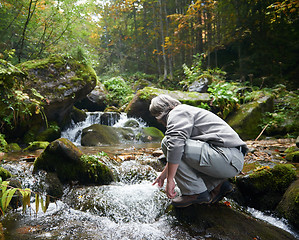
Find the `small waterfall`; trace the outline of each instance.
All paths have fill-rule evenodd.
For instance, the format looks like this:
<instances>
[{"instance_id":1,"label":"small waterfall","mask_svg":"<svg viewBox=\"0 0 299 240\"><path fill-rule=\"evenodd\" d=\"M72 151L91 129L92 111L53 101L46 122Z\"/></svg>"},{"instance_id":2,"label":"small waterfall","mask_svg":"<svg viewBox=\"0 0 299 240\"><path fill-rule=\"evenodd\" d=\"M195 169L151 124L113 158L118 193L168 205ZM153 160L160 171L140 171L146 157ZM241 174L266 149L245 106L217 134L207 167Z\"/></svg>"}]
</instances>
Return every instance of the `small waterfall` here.
<instances>
[{"instance_id":1,"label":"small waterfall","mask_svg":"<svg viewBox=\"0 0 299 240\"><path fill-rule=\"evenodd\" d=\"M126 113L104 112L86 112L87 116L85 120L80 122L75 123L72 119L71 124L65 129L61 132L61 137L68 139L76 145L79 146L81 145L81 134L83 129L88 127L94 124L101 124L116 127L131 127L136 130L136 124L135 127L130 126L126 126L126 124L129 120L132 121L136 122L138 124L138 128L145 127L146 123L140 118L141 119L129 118L127 117Z\"/></svg>"}]
</instances>

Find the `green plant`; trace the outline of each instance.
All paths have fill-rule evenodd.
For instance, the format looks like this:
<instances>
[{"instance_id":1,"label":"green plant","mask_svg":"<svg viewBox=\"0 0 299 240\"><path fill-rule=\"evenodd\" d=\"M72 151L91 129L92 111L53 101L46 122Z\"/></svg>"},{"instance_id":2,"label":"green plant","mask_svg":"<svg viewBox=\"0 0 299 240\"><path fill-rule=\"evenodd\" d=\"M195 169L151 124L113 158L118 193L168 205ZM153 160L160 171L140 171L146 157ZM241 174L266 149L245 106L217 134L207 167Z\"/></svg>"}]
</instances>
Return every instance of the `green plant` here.
<instances>
[{"instance_id":1,"label":"green plant","mask_svg":"<svg viewBox=\"0 0 299 240\"><path fill-rule=\"evenodd\" d=\"M186 79L185 79L179 83L185 88L189 86L195 81L203 78L207 78L209 82L218 81L216 82L224 80L226 74L227 73L218 68L212 69L208 69L204 70L203 65L203 55L201 54L195 54L197 55L193 55L194 59L191 68L190 68L185 64L182 65L184 72L185 76L186 74Z\"/></svg>"},{"instance_id":2,"label":"green plant","mask_svg":"<svg viewBox=\"0 0 299 240\"><path fill-rule=\"evenodd\" d=\"M130 100L129 98L133 92L132 90L127 84L122 77L114 77L107 80L103 83L109 93L109 97L108 95L109 100L116 103L120 106L124 105L126 103Z\"/></svg>"},{"instance_id":3,"label":"green plant","mask_svg":"<svg viewBox=\"0 0 299 240\"><path fill-rule=\"evenodd\" d=\"M0 152L6 152L7 150L7 145L8 145L5 139L5 136L2 134L0 134Z\"/></svg>"},{"instance_id":4,"label":"green plant","mask_svg":"<svg viewBox=\"0 0 299 240\"><path fill-rule=\"evenodd\" d=\"M221 81L217 82L215 81L209 86L208 90L212 99L212 106L216 108L218 111L218 115L220 115L224 120L228 115L228 114L234 110L235 109L239 108L239 100L237 92L238 88L234 85L232 83Z\"/></svg>"},{"instance_id":5,"label":"green plant","mask_svg":"<svg viewBox=\"0 0 299 240\"><path fill-rule=\"evenodd\" d=\"M0 196L0 210L2 214L3 215L4 215L12 199L15 195L16 192L19 192L22 196L23 213L24 212L25 212L27 207L30 207L30 201L31 195L33 192L28 188L22 189L9 186L9 181L2 181L2 179L0 176L0 185L1 189ZM46 197L46 201L44 201L43 196L42 196L38 193L34 193L35 195L35 201L36 213L38 212L39 208L39 204L41 204L41 209L42 207L43 212L46 212L50 202L50 197L48 194Z\"/></svg>"}]
</instances>

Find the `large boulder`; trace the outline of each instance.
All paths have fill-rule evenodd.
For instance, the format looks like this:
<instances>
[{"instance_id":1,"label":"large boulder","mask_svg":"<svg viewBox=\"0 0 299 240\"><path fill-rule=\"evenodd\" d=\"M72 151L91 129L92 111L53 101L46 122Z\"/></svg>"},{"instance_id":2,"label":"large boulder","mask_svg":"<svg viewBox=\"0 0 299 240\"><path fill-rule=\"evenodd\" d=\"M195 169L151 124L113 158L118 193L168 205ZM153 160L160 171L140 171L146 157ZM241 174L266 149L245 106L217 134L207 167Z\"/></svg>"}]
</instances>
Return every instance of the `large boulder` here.
<instances>
[{"instance_id":1,"label":"large boulder","mask_svg":"<svg viewBox=\"0 0 299 240\"><path fill-rule=\"evenodd\" d=\"M79 108L80 109L85 109L89 111L103 111L107 106L108 100L108 96L107 98L108 93L105 88L101 83L97 83L99 84L84 98L76 103L75 106Z\"/></svg>"},{"instance_id":2,"label":"large boulder","mask_svg":"<svg viewBox=\"0 0 299 240\"><path fill-rule=\"evenodd\" d=\"M95 71L88 65L78 61L72 58L68 58L64 56L56 55L51 56L51 57L44 59L25 62L17 66L28 76L24 80L25 91L30 95L37 94L31 90L35 89L37 93L44 97L47 104L43 107L48 121L55 121L60 125L65 124L69 119L74 103L82 99L93 90L96 85L97 77Z\"/></svg>"},{"instance_id":3,"label":"large boulder","mask_svg":"<svg viewBox=\"0 0 299 240\"><path fill-rule=\"evenodd\" d=\"M107 184L113 181L113 175L111 170L103 163L99 161L99 159L94 158L91 156L83 155L82 151L77 148L73 143L66 139L60 138L50 143L48 146L34 162L34 167L33 172L38 172L38 170L44 170L48 172L55 172L60 180L62 182L77 181L81 183L88 183Z\"/></svg>"},{"instance_id":4,"label":"large boulder","mask_svg":"<svg viewBox=\"0 0 299 240\"><path fill-rule=\"evenodd\" d=\"M149 106L152 99L153 98L161 94L167 94L176 99L177 99L183 103L189 104L195 106L200 106L201 103L206 103L210 101L209 94L205 93L189 92L176 91L172 91L161 89L150 87L146 87L138 91L125 110L129 117L134 117L138 118L141 117L145 121L151 126L157 127L162 130L165 128L160 124L159 124L155 118L150 114L149 110Z\"/></svg>"},{"instance_id":5,"label":"large boulder","mask_svg":"<svg viewBox=\"0 0 299 240\"><path fill-rule=\"evenodd\" d=\"M299 229L299 180L293 182L291 186L288 188L278 206L276 210L285 218L298 229Z\"/></svg>"},{"instance_id":6,"label":"large boulder","mask_svg":"<svg viewBox=\"0 0 299 240\"><path fill-rule=\"evenodd\" d=\"M259 134L261 130L258 126L261 122L263 113L273 111L273 96L265 95L256 101L250 102L241 106L238 110L229 115L226 120L229 125L239 134L242 139L246 140L251 139L255 139Z\"/></svg>"},{"instance_id":7,"label":"large boulder","mask_svg":"<svg viewBox=\"0 0 299 240\"><path fill-rule=\"evenodd\" d=\"M185 208L175 208L175 214L179 221L195 235L204 236L208 236L208 239L217 239L235 240L244 239L248 240L259 239L273 239L277 240L284 239L295 240L296 238L289 233L279 228L262 221L255 219L249 215L238 211L224 205L215 204L210 206L202 205L195 205L195 204Z\"/></svg>"},{"instance_id":8,"label":"large boulder","mask_svg":"<svg viewBox=\"0 0 299 240\"><path fill-rule=\"evenodd\" d=\"M98 124L94 124L84 129L83 129L81 137L81 146L93 146L112 145L121 143L126 142L133 142L139 140L143 142L160 142L164 136L162 132L158 129L154 127L150 127L142 128L138 129L129 127L113 127L105 125Z\"/></svg>"},{"instance_id":9,"label":"large boulder","mask_svg":"<svg viewBox=\"0 0 299 240\"><path fill-rule=\"evenodd\" d=\"M236 183L239 193L240 194L236 194L235 198L240 204L252 207L259 210L274 210L278 204L281 200L283 195L292 182L296 179L296 172L293 165L289 164L277 164L273 168L267 167L263 167L259 170L255 171L249 175L241 176L236 179Z\"/></svg>"}]
</instances>

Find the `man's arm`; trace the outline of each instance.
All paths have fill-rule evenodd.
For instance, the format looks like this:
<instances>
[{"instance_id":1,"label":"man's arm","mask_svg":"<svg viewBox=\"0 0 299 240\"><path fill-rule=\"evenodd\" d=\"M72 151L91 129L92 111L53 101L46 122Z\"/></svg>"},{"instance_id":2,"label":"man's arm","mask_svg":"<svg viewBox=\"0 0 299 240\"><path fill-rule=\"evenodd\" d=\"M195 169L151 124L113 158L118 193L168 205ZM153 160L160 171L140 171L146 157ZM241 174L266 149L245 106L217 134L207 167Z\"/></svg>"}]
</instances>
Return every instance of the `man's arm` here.
<instances>
[{"instance_id":1,"label":"man's arm","mask_svg":"<svg viewBox=\"0 0 299 240\"><path fill-rule=\"evenodd\" d=\"M175 164L167 162L168 166L167 169L168 169L167 173L167 177L166 192L167 196L172 199L173 198L176 196L176 192L174 191L175 185L174 179L177 169L179 165L180 164Z\"/></svg>"}]
</instances>

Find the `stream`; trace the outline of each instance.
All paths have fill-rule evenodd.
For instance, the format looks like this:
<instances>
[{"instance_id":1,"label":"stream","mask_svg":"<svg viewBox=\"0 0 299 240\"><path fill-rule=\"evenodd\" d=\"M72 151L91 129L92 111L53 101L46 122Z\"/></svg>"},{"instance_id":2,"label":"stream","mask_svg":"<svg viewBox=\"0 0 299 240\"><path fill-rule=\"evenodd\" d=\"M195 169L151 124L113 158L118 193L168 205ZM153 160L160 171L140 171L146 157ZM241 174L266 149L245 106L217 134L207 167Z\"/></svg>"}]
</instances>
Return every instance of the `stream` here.
<instances>
[{"instance_id":1,"label":"stream","mask_svg":"<svg viewBox=\"0 0 299 240\"><path fill-rule=\"evenodd\" d=\"M114 146L92 147L80 147L80 134L83 128L101 122L101 114L88 113L87 121L71 125L61 136L67 138L77 145L85 154L96 154L104 152L109 156L134 154L133 158L125 161L118 167L114 166L114 170L119 174L120 181L109 185L93 186L65 185L62 198L54 203L50 203L48 210L44 213L40 208L37 214L33 198L30 206L24 214L21 207L15 211L11 211L1 218L6 240L49 239L86 239L137 240L163 240L182 239L191 240L195 239L212 240L211 236L194 231L179 220L167 210L170 203L165 194L157 187L151 184L159 173L152 169L148 170L149 166L139 163L143 161L156 162L158 158L153 156L153 152L161 147L159 143L145 143L135 142ZM43 174L32 175L33 163L21 159L26 154L22 153L15 153L7 156L2 166L7 169L21 181L23 188L35 189L40 182ZM283 219L278 219L268 214L249 208L245 211L253 216L285 230L297 238L299 237ZM147 170L146 180L138 177L128 179L127 175L130 170L135 168ZM127 120L125 115L121 115L117 120L112 119L109 125L120 126ZM42 151L38 151L31 154L37 156ZM142 121L139 126L145 126Z\"/></svg>"}]
</instances>

